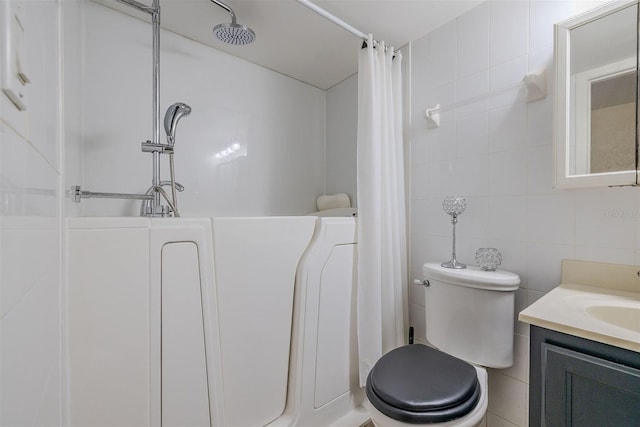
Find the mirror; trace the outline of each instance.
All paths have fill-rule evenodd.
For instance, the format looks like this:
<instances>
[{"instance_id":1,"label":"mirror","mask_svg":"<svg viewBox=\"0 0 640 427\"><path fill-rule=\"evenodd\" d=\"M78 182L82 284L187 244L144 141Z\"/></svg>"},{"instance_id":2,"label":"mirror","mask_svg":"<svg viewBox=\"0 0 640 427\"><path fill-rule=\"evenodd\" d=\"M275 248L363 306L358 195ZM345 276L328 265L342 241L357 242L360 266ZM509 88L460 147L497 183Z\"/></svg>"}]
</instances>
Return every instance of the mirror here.
<instances>
[{"instance_id":1,"label":"mirror","mask_svg":"<svg viewBox=\"0 0 640 427\"><path fill-rule=\"evenodd\" d=\"M611 3L587 13L556 25L555 53L556 59L555 126L555 182L557 188L569 188L632 185L638 185L637 133L638 53L638 0L624 0Z\"/></svg>"}]
</instances>

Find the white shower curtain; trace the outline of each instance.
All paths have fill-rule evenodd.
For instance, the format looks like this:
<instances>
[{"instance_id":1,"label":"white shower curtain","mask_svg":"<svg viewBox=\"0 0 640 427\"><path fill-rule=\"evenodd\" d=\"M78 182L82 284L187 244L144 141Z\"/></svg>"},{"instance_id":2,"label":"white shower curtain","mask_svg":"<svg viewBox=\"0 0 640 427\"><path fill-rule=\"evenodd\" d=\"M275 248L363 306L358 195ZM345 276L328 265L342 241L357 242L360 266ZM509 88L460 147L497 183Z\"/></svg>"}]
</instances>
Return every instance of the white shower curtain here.
<instances>
[{"instance_id":1,"label":"white shower curtain","mask_svg":"<svg viewBox=\"0 0 640 427\"><path fill-rule=\"evenodd\" d=\"M407 281L405 199L402 115L401 53L388 49L381 43L374 48L370 34L367 46L361 49L359 55L358 86L357 176L358 230L358 272L357 323L360 385L364 387L369 371L383 354L405 343L405 333L407 322Z\"/></svg>"}]
</instances>

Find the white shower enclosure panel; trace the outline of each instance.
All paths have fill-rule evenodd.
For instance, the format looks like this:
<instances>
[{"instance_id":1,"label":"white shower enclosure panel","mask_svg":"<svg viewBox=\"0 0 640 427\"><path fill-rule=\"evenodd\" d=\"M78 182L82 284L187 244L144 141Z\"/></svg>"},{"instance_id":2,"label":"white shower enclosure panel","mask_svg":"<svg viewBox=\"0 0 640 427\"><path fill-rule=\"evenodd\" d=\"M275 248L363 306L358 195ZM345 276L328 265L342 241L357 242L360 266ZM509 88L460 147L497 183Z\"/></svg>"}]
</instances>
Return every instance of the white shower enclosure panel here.
<instances>
[{"instance_id":1,"label":"white shower enclosure panel","mask_svg":"<svg viewBox=\"0 0 640 427\"><path fill-rule=\"evenodd\" d=\"M211 219L81 218L68 220L69 379L70 426L145 426L224 425L222 406L222 386L214 270L211 236Z\"/></svg>"},{"instance_id":2,"label":"white shower enclosure panel","mask_svg":"<svg viewBox=\"0 0 640 427\"><path fill-rule=\"evenodd\" d=\"M224 393L224 409L226 426L242 427L263 426L279 417L285 409L289 371L293 302L297 267L313 235L316 217L289 217L215 218L213 234L219 307Z\"/></svg>"}]
</instances>

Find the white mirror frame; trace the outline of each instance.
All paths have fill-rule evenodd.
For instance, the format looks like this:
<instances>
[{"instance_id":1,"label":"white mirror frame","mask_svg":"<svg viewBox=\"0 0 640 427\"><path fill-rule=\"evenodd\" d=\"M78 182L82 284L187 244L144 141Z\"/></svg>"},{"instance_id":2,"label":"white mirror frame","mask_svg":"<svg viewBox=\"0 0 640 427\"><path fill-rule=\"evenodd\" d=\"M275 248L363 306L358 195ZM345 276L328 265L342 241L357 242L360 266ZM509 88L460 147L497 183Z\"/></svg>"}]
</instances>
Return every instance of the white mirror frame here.
<instances>
[{"instance_id":1,"label":"white mirror frame","mask_svg":"<svg viewBox=\"0 0 640 427\"><path fill-rule=\"evenodd\" d=\"M636 185L640 180L640 171L636 170L590 174L569 175L570 168L569 161L571 134L573 127L570 122L571 96L576 94L571 94L570 73L570 31L576 27L581 26L634 4L638 4L639 0L621 0L612 2L563 22L555 25L555 77L554 130L554 188L582 188L612 186L623 186Z\"/></svg>"}]
</instances>

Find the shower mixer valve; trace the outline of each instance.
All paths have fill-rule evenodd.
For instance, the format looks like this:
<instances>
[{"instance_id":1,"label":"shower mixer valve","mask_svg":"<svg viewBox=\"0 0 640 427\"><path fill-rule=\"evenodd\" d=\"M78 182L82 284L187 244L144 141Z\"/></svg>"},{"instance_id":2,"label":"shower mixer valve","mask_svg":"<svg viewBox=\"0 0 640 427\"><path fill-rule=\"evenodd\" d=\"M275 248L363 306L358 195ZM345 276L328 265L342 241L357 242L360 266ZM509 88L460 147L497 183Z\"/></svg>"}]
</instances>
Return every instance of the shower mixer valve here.
<instances>
[{"instance_id":1,"label":"shower mixer valve","mask_svg":"<svg viewBox=\"0 0 640 427\"><path fill-rule=\"evenodd\" d=\"M167 186L172 187L172 181L161 181L158 186L151 186L144 194L148 196L153 196L155 192L160 194L168 204L168 206L164 205L160 205L160 212L157 208L154 210L154 199L146 199L142 201L140 209L140 216L169 216L177 211L173 201L162 187ZM178 192L184 191L184 186L177 182L174 182L175 187Z\"/></svg>"}]
</instances>

